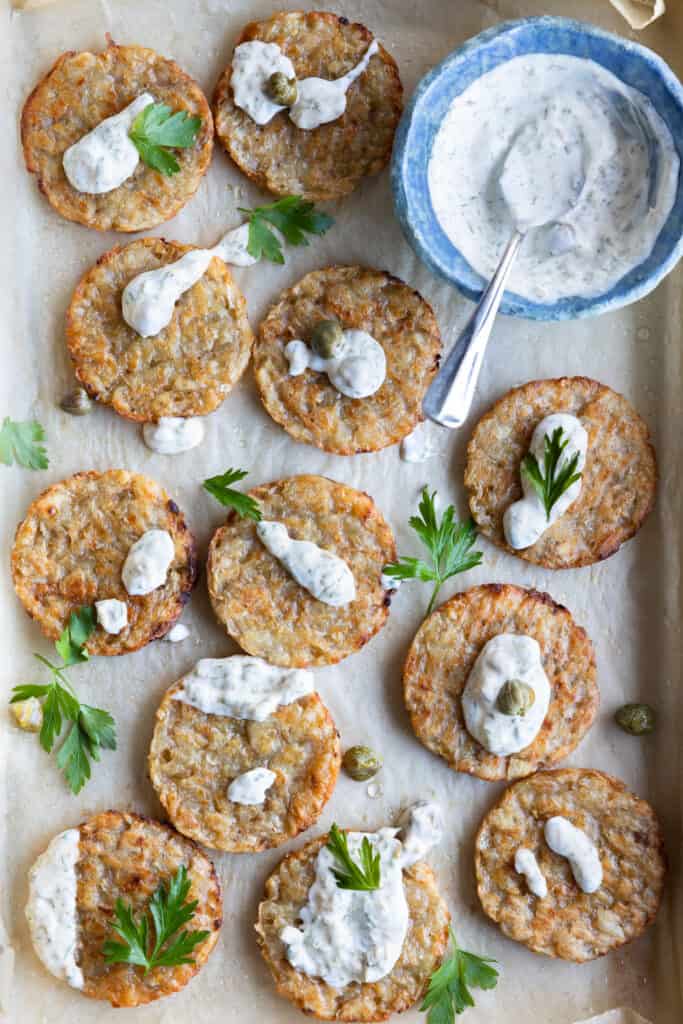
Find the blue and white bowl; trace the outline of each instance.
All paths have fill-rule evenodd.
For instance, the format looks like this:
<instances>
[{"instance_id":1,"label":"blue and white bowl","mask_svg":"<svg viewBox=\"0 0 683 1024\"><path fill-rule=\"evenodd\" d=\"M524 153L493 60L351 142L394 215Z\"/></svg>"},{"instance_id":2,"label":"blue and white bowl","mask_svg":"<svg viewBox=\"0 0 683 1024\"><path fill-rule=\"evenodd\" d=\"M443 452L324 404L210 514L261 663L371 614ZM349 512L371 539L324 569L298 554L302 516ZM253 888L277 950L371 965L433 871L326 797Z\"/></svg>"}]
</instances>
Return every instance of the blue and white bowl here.
<instances>
[{"instance_id":1,"label":"blue and white bowl","mask_svg":"<svg viewBox=\"0 0 683 1024\"><path fill-rule=\"evenodd\" d=\"M669 127L683 165L683 87L667 64L649 49L581 22L556 17L538 17L503 23L473 38L431 70L419 84L403 116L395 141L391 173L396 212L406 237L420 258L435 272L457 286L469 299L477 300L486 284L445 234L432 208L428 183L428 167L435 136L454 98L479 77L515 57L535 53L565 54L590 59L605 67L623 82L645 94ZM651 291L675 265L683 254L683 172L679 179L675 203L650 256L605 293L594 297L570 297L548 304L531 301L512 292L506 292L501 307L502 313L539 320L562 320L597 315L638 300Z\"/></svg>"}]
</instances>

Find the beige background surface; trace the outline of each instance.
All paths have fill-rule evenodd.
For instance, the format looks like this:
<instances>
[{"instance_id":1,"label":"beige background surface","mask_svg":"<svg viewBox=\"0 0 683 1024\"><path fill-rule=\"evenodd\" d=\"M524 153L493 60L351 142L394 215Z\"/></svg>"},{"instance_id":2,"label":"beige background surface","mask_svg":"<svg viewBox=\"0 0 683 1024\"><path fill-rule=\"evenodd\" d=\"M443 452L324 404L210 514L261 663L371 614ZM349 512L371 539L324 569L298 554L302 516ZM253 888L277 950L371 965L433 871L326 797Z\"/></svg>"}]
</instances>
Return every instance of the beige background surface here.
<instances>
[{"instance_id":1,"label":"beige background surface","mask_svg":"<svg viewBox=\"0 0 683 1024\"><path fill-rule=\"evenodd\" d=\"M619 1006L630 1006L658 1024L674 1024L683 1018L680 850L680 604L681 271L636 307L592 321L551 326L502 318L497 326L475 406L475 416L509 387L536 376L586 373L626 393L651 424L662 468L658 507L638 539L606 563L591 569L552 575L496 552L484 542L485 565L446 588L444 595L480 581L508 580L545 589L570 608L596 642L603 705L597 723L569 763L608 769L652 801L663 818L672 870L657 927L624 951L583 967L545 960L504 939L479 911L473 884L472 847L476 826L501 789L455 774L421 747L411 734L401 699L400 667L428 600L427 588L406 585L396 597L388 626L364 651L337 667L316 672L317 684L335 717L345 746L361 741L376 747L385 758L380 794L372 799L365 785L341 779L316 833L335 819L346 826L373 828L392 820L400 806L422 796L439 799L450 823L445 841L432 859L453 913L455 931L464 947L498 958L503 972L497 991L480 995L465 1019L564 1024ZM402 554L418 553L407 519L425 482L464 511L462 464L468 430L440 436L442 455L416 467L400 462L397 449L347 460L294 444L261 411L250 376L209 420L205 445L175 459L155 455L144 448L137 428L102 408L83 420L65 416L56 405L71 382L63 335L63 315L77 278L117 239L66 223L50 210L23 169L16 122L24 97L58 54L67 49L102 48L107 30L117 42L139 42L177 59L210 93L243 22L288 6L277 0L66 0L34 12L11 15L7 0L0 0L1 112L0 193L0 412L21 420L35 415L47 428L51 466L43 474L0 467L2 708L12 686L41 678L30 652L50 649L13 597L7 566L13 530L30 500L48 484L80 469L120 466L145 472L163 482L188 516L204 554L212 530L222 521L222 511L200 488L201 479L236 464L250 469L250 484L303 470L328 474L372 493L393 525ZM112 710L118 723L119 750L106 754L80 797L72 797L34 737L10 728L5 710L0 709L2 890L0 906L14 953L5 948L0 977L0 1001L10 1020L23 1024L121 1020L109 1007L90 1002L49 977L31 950L23 915L27 868L55 833L106 807L132 808L155 816L160 810L146 777L145 760L155 709L163 690L201 656L224 656L236 650L213 620L202 581L183 617L193 638L176 646L163 642L123 659L103 659L71 672L81 698ZM216 856L225 896L225 923L219 945L203 973L179 996L135 1012L141 1024L182 1021L295 1024L300 1014L277 997L254 943L253 922L264 879L282 854L277 851L255 856ZM259 267L238 273L254 325L275 294L308 270L334 261L375 263L403 277L433 302L448 344L470 311L467 302L417 264L392 215L387 173L332 210L338 223L325 239L302 251L289 251L285 268ZM579 17L627 34L628 27L606 0L340 0L333 8L368 25L397 58L408 96L426 70L469 36L506 18L547 12ZM255 203L259 198L219 150L195 200L160 233L186 242L211 243L239 219L235 206ZM610 721L614 707L634 697L651 700L661 712L657 736L640 741L620 733ZM683 72L683 12L674 0L667 17L640 36Z\"/></svg>"}]
</instances>

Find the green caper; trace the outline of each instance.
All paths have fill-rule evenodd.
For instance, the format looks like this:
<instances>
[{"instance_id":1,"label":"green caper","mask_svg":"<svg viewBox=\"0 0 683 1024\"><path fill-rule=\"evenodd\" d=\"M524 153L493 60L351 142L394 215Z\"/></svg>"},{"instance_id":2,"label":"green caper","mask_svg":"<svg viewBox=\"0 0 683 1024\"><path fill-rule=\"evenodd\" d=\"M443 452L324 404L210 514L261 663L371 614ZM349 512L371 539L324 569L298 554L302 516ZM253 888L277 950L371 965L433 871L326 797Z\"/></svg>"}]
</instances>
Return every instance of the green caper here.
<instances>
[{"instance_id":1,"label":"green caper","mask_svg":"<svg viewBox=\"0 0 683 1024\"><path fill-rule=\"evenodd\" d=\"M335 353L343 341L343 332L339 323L335 320L321 320L316 325L311 333L310 342L310 346L316 354L326 359L332 358Z\"/></svg>"},{"instance_id":2,"label":"green caper","mask_svg":"<svg viewBox=\"0 0 683 1024\"><path fill-rule=\"evenodd\" d=\"M655 711L650 705L642 703L628 703L618 709L615 714L615 719L618 725L626 732L632 735L645 735L653 732L655 727Z\"/></svg>"},{"instance_id":3,"label":"green caper","mask_svg":"<svg viewBox=\"0 0 683 1024\"><path fill-rule=\"evenodd\" d=\"M80 387L76 387L73 391L67 394L60 403L62 410L72 415L79 416L87 415L91 411L92 405L90 398L84 388Z\"/></svg>"},{"instance_id":4,"label":"green caper","mask_svg":"<svg viewBox=\"0 0 683 1024\"><path fill-rule=\"evenodd\" d=\"M282 72L274 72L268 80L267 89L269 95L272 100L279 105L287 107L293 106L296 101L298 93L296 78L289 78Z\"/></svg>"},{"instance_id":5,"label":"green caper","mask_svg":"<svg viewBox=\"0 0 683 1024\"><path fill-rule=\"evenodd\" d=\"M364 781L370 779L378 772L382 765L381 759L370 747L359 745L347 749L343 757L343 767L347 774L356 781Z\"/></svg>"},{"instance_id":6,"label":"green caper","mask_svg":"<svg viewBox=\"0 0 683 1024\"><path fill-rule=\"evenodd\" d=\"M535 702L535 693L532 687L523 681L517 679L507 680L499 692L496 703L497 710L506 715L513 716L518 715L523 717Z\"/></svg>"}]
</instances>

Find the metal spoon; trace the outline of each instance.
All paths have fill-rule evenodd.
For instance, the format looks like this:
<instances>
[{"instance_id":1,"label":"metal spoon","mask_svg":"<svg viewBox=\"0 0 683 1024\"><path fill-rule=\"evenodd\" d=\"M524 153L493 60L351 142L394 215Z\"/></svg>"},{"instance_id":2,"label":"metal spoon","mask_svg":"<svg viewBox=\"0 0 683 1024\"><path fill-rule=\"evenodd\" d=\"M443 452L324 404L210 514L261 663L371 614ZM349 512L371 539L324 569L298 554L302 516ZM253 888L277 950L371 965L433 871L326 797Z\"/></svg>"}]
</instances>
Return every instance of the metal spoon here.
<instances>
[{"instance_id":1,"label":"metal spoon","mask_svg":"<svg viewBox=\"0 0 683 1024\"><path fill-rule=\"evenodd\" d=\"M458 337L444 364L427 391L422 406L424 414L436 423L451 428L462 426L468 416L488 343L509 275L522 243L531 229L560 221L577 203L585 183L584 154L579 139L574 147L569 146L566 132L533 122L521 129L506 156L499 182L502 194L516 227L504 251L498 267L467 324ZM573 232L570 225L562 225L565 231L556 233L559 244L554 245L554 252L573 246Z\"/></svg>"}]
</instances>

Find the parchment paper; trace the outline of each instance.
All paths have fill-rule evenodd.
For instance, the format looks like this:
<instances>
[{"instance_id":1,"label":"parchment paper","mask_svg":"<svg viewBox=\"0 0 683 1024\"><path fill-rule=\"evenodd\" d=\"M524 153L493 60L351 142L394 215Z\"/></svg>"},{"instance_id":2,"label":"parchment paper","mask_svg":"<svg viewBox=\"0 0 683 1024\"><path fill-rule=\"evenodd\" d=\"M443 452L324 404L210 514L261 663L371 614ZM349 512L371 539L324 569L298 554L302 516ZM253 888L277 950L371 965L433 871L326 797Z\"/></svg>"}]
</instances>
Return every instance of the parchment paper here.
<instances>
[{"instance_id":1,"label":"parchment paper","mask_svg":"<svg viewBox=\"0 0 683 1024\"><path fill-rule=\"evenodd\" d=\"M192 637L180 645L158 642L143 652L74 668L70 676L83 700L110 709L118 720L119 750L106 753L80 797L71 796L35 736L10 728L5 702L13 685L41 678L31 651L48 654L50 646L20 608L9 583L8 559L13 533L28 504L45 486L79 470L123 466L163 481L188 517L205 554L210 533L223 520L222 510L200 488L201 479L236 464L250 469L249 485L299 471L321 472L370 492L390 519L402 554L417 554L417 542L406 524L424 482L465 511L462 472L468 429L439 436L443 454L420 466L401 463L397 449L345 460L293 443L262 411L249 375L210 419L204 446L177 458L156 456L144 447L137 428L102 408L83 420L64 415L56 404L72 383L62 330L65 309L79 276L112 244L127 240L66 223L53 213L23 169L16 127L21 104L39 77L64 49L102 48L107 30L116 41L146 44L179 61L210 93L243 23L288 6L280 0L69 0L11 16L7 0L0 0L0 58L2 62L0 306L0 416L37 417L47 428L51 468L41 473L0 466L2 705L0 712L2 764L2 911L13 950L4 957L0 1001L10 1020L23 1024L121 1020L107 1005L89 1001L47 975L32 951L23 914L27 869L54 834L109 806L160 815L144 764L156 707L164 690L201 656L226 656L236 650L212 618L203 579L183 617ZM664 823L672 872L657 924L644 938L603 960L584 966L548 961L503 938L477 907L472 865L473 837L480 819L502 788L454 773L417 743L409 727L401 696L401 664L428 602L427 588L407 584L395 598L389 624L359 655L316 673L317 685L337 721L344 745L367 742L384 755L380 794L372 799L366 785L342 778L313 836L335 820L346 826L374 828L393 820L401 806L423 796L441 801L448 820L447 838L432 859L453 914L455 932L464 947L499 959L502 975L496 992L479 993L465 1020L566 1024L618 1007L631 1007L656 1024L677 1024L683 1019L680 848L680 583L681 275L677 271L648 299L618 314L562 326L501 318L495 332L471 422L508 388L535 377L587 374L623 391L648 420L657 445L662 475L657 508L637 539L602 565L574 572L550 573L501 554L484 542L485 565L445 588L443 596L482 581L511 581L549 591L589 630L597 649L602 706L598 721L569 764L607 769L654 803ZM278 997L254 942L253 923L264 880L285 851L301 840L275 851L254 856L214 855L224 888L225 921L220 942L204 971L180 995L135 1011L139 1022L297 1023L301 1014ZM393 216L386 172L332 210L338 221L325 239L289 254L284 269L261 266L238 273L255 326L268 302L307 271L331 262L376 264L398 274L433 301L447 345L469 315L468 302L421 267L404 241ZM625 24L609 5L591 0L422 0L339 0L334 10L366 23L397 58L408 96L426 70L467 38L502 19L544 13L572 15L621 32ZM159 232L170 238L209 245L240 218L235 208L261 199L217 148L209 174L189 206ZM633 698L650 700L659 710L659 729L651 739L634 739L617 730L610 719L616 706ZM667 16L641 36L683 73L683 11L674 5ZM404 1017L409 1024L422 1019L415 1010Z\"/></svg>"}]
</instances>

